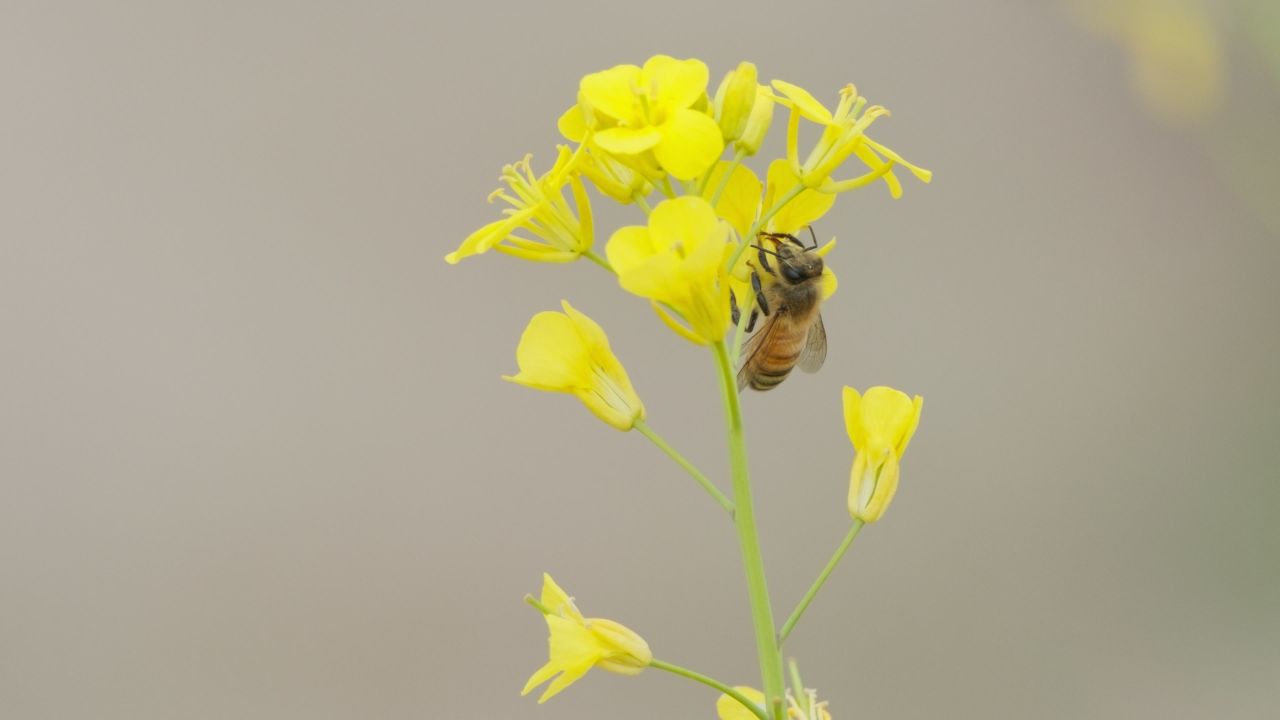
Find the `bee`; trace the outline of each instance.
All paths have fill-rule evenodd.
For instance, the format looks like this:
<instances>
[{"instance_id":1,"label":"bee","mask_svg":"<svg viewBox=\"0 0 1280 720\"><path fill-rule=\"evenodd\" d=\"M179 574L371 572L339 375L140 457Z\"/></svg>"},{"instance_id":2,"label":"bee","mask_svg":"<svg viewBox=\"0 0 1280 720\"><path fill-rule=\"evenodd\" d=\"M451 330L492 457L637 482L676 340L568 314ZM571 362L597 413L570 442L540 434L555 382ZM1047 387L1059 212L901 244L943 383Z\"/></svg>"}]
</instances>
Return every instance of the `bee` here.
<instances>
[{"instance_id":1,"label":"bee","mask_svg":"<svg viewBox=\"0 0 1280 720\"><path fill-rule=\"evenodd\" d=\"M742 361L738 374L739 389L749 386L756 391L770 390L780 384L796 366L810 374L820 369L827 355L827 339L821 316L823 260L816 252L816 237L810 227L814 240L813 247L807 247L792 234L761 233L758 239L772 241L774 249L770 250L759 244L755 245L760 268L773 277L773 281L764 287L757 271L752 272L751 280L756 302L746 329L749 333L758 319L757 311L767 317L764 325L748 341L742 353ZM731 309L735 324L741 316L736 300L731 294ZM776 261L776 270L770 262L770 256Z\"/></svg>"}]
</instances>

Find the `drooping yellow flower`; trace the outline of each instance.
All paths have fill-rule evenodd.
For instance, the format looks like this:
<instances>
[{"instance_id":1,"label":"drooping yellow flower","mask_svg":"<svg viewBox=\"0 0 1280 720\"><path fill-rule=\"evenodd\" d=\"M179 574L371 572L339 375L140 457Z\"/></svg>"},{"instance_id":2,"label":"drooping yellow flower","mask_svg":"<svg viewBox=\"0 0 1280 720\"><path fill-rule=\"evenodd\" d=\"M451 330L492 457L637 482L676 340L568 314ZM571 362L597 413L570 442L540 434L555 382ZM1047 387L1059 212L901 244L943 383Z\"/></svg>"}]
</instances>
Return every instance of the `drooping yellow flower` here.
<instances>
[{"instance_id":1,"label":"drooping yellow flower","mask_svg":"<svg viewBox=\"0 0 1280 720\"><path fill-rule=\"evenodd\" d=\"M899 463L919 422L923 399L918 395L913 398L898 390L882 386L871 387L861 397L855 389L846 386L843 391L844 416L848 435L855 449L856 455L851 472L848 506L852 517L867 523L875 522L882 516L896 492L899 476Z\"/></svg>"},{"instance_id":2,"label":"drooping yellow flower","mask_svg":"<svg viewBox=\"0 0 1280 720\"><path fill-rule=\"evenodd\" d=\"M543 703L583 676L593 667L624 675L636 675L652 662L653 656L647 643L635 632L612 620L584 618L565 591L558 586L549 574L544 574L540 601L549 630L549 661L530 677L520 694L524 695L554 677L537 702Z\"/></svg>"},{"instance_id":3,"label":"drooping yellow flower","mask_svg":"<svg viewBox=\"0 0 1280 720\"><path fill-rule=\"evenodd\" d=\"M890 114L883 106L866 107L866 99L858 95L855 87L851 83L841 90L841 99L834 113L827 109L803 88L775 79L771 85L784 96L779 100L790 108L787 144L787 158L792 171L805 186L827 193L845 192L859 188L883 177L894 199L901 196L901 186L892 172L893 165L903 165L924 183L931 182L932 173L908 162L895 152L867 137L865 131L878 118ZM801 116L823 127L821 137L802 164L799 157L798 136ZM850 155L854 155L870 168L870 172L848 180L836 181L830 176Z\"/></svg>"},{"instance_id":4,"label":"drooping yellow flower","mask_svg":"<svg viewBox=\"0 0 1280 720\"><path fill-rule=\"evenodd\" d=\"M646 410L634 389L623 366L612 352L607 337L601 327L590 318L574 308L566 301L562 301L563 313L551 311L540 312L531 319L522 336L517 349L518 375L503 378L539 390L573 394L581 400L592 413L611 426L623 431L630 430L638 420L644 420Z\"/></svg>"},{"instance_id":5,"label":"drooping yellow flower","mask_svg":"<svg viewBox=\"0 0 1280 720\"><path fill-rule=\"evenodd\" d=\"M694 105L706 102L708 68L697 59L679 60L663 54L648 59L643 66L621 65L585 76L580 83L579 97L586 117L600 119L600 129L595 130L594 140L599 147L617 156L632 156L650 152L662 168L676 178L686 180L699 176L715 162L723 150L723 139L716 121Z\"/></svg>"},{"instance_id":6,"label":"drooping yellow flower","mask_svg":"<svg viewBox=\"0 0 1280 720\"><path fill-rule=\"evenodd\" d=\"M657 314L676 332L695 343L707 345L724 339L730 320L726 259L730 248L731 230L728 224L718 219L708 202L699 197L687 196L664 201L654 208L647 226L625 226L613 234L606 248L609 262L617 273L622 287L632 293L650 300ZM669 310L679 314L678 320Z\"/></svg>"},{"instance_id":7,"label":"drooping yellow flower","mask_svg":"<svg viewBox=\"0 0 1280 720\"><path fill-rule=\"evenodd\" d=\"M456 250L445 257L446 261L453 265L465 257L484 253L491 249L528 260L542 262L571 262L592 249L593 241L593 219L589 199L575 168L580 157L562 145L553 169L540 177L534 177L528 154L522 161L503 167L501 180L507 184L507 189L499 189L490 195L489 201L501 200L511 205L502 212L507 217L486 225L467 237ZM570 186L577 212L570 208L563 195L563 189L566 184Z\"/></svg>"},{"instance_id":8,"label":"drooping yellow flower","mask_svg":"<svg viewBox=\"0 0 1280 720\"><path fill-rule=\"evenodd\" d=\"M825 701L819 702L814 691L808 689L801 703L789 689L786 694L788 708L787 715L792 720L832 720ZM723 693L717 700L716 707L719 720L758 720L757 716L736 699ZM736 686L734 689L759 707L764 708L765 697L763 692L747 686Z\"/></svg>"}]
</instances>

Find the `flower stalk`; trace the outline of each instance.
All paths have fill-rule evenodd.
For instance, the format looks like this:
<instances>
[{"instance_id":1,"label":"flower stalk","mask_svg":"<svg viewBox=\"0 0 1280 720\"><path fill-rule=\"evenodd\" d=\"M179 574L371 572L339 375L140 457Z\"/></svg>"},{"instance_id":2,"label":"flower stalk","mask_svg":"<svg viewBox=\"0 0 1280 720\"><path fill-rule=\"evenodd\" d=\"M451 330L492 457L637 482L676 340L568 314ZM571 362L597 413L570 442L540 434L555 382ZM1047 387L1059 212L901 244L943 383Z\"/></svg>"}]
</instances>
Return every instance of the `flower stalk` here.
<instances>
[{"instance_id":1,"label":"flower stalk","mask_svg":"<svg viewBox=\"0 0 1280 720\"><path fill-rule=\"evenodd\" d=\"M663 670L695 681L713 688L736 700L755 715L760 720L769 720L763 710L739 691L715 679L684 667L662 661L655 658L650 662L650 667Z\"/></svg>"},{"instance_id":2,"label":"flower stalk","mask_svg":"<svg viewBox=\"0 0 1280 720\"><path fill-rule=\"evenodd\" d=\"M795 626L850 547L864 524L861 520L854 519L850 529L841 543L822 571L783 625L778 634L777 644L780 649Z\"/></svg>"},{"instance_id":3,"label":"flower stalk","mask_svg":"<svg viewBox=\"0 0 1280 720\"><path fill-rule=\"evenodd\" d=\"M646 437L679 465L732 517L735 512L734 503L701 472L686 459L642 420L636 422L633 428Z\"/></svg>"},{"instance_id":4,"label":"flower stalk","mask_svg":"<svg viewBox=\"0 0 1280 720\"><path fill-rule=\"evenodd\" d=\"M775 626L760 547L751 491L742 418L735 373L729 359L728 349L722 340L713 344L721 382L722 398L724 403L735 508L735 521L747 584L750 607L766 704L770 713L780 720L784 694L784 683L781 657L776 641Z\"/></svg>"}]
</instances>

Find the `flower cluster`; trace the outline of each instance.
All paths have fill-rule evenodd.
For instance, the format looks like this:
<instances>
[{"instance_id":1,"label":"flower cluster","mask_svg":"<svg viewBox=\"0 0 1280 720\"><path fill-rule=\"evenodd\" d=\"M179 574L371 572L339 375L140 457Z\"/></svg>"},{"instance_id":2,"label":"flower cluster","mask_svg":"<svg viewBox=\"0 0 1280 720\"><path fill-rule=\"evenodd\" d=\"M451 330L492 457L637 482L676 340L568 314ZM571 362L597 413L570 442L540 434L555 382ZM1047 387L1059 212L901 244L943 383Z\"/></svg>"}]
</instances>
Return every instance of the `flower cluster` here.
<instances>
[{"instance_id":1,"label":"flower cluster","mask_svg":"<svg viewBox=\"0 0 1280 720\"><path fill-rule=\"evenodd\" d=\"M613 275L622 290L646 300L660 320L681 338L712 350L721 380L731 464L732 499L647 425L647 411L601 325L570 304L532 316L516 348L517 373L504 379L535 389L573 395L609 427L643 434L694 478L734 520L747 579L763 689L727 684L655 658L644 638L613 620L585 618L565 591L546 574L540 597L526 599L543 614L549 630L549 660L527 680L525 694L546 683L538 702L549 699L596 667L627 676L653 666L721 690L717 710L722 720L831 720L825 704L801 685L793 664L791 691L784 688L780 647L860 528L881 519L897 490L902 458L919 421L922 400L890 388L843 389L844 421L855 451L848 489L849 535L786 623L776 631L763 571L747 468L739 389L752 372L765 378L749 385L764 390L778 385L794 365L815 372L826 357L826 337L818 306L835 292L838 281L827 260L835 239L820 246L811 226L829 212L840 196L882 181L895 199L903 195L897 167L928 184L932 175L866 134L889 111L860 97L852 84L840 89L835 109L828 109L807 90L779 79L763 84L754 65L745 61L725 74L712 93L708 67L699 60L656 55L640 65L623 64L586 75L556 127L569 144L558 146L551 169L538 175L529 156L502 169L502 187L489 197L506 205L500 217L471 234L445 259L451 264L493 250L525 260L561 263L584 258ZM637 208L637 223L616 229L598 251L589 188L605 200ZM780 105L787 113L785 155L766 163L762 178L743 161L758 155ZM802 153L799 134L807 122L817 141ZM744 348L745 335L762 316L764 325Z\"/></svg>"}]
</instances>

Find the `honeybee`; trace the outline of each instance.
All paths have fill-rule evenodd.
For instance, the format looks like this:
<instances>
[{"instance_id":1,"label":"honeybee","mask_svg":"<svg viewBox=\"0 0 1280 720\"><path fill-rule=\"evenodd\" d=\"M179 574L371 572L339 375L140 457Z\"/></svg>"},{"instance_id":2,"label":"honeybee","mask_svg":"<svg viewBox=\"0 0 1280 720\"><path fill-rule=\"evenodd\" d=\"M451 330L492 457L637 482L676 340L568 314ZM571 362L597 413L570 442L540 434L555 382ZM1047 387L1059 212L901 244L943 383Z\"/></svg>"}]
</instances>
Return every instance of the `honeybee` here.
<instances>
[{"instance_id":1,"label":"honeybee","mask_svg":"<svg viewBox=\"0 0 1280 720\"><path fill-rule=\"evenodd\" d=\"M757 271L752 272L751 281L757 302L745 330L750 331L758 318L757 311L766 317L765 324L748 341L742 353L742 361L738 374L739 389L749 386L756 391L770 390L780 384L797 365L805 372L816 372L823 364L827 351L827 339L821 316L823 260L816 252L816 235L812 247L807 247L792 234L761 233L758 239L771 241L774 249L770 250L761 244L755 245L760 268L773 277L773 281L764 287ZM735 324L741 315L736 300L731 294L731 308Z\"/></svg>"}]
</instances>

